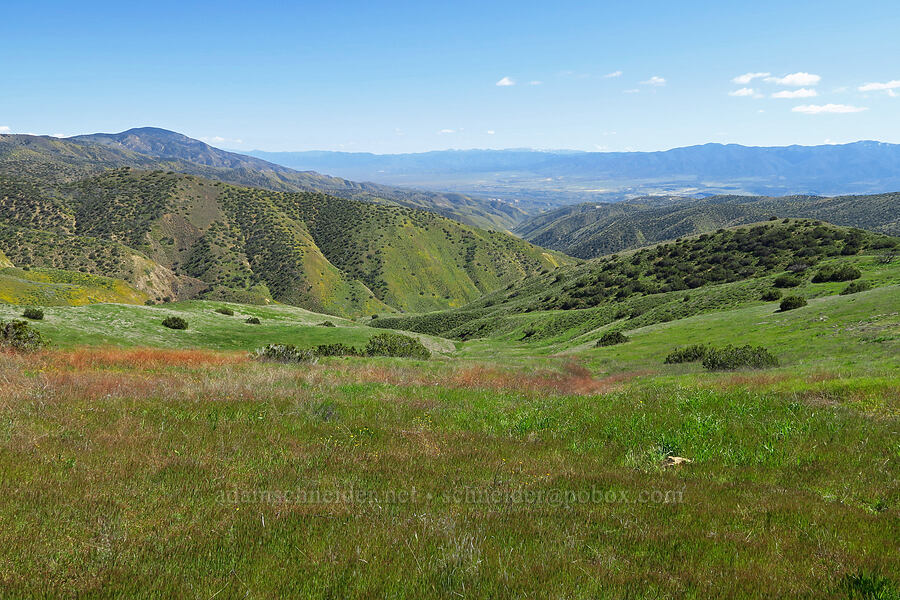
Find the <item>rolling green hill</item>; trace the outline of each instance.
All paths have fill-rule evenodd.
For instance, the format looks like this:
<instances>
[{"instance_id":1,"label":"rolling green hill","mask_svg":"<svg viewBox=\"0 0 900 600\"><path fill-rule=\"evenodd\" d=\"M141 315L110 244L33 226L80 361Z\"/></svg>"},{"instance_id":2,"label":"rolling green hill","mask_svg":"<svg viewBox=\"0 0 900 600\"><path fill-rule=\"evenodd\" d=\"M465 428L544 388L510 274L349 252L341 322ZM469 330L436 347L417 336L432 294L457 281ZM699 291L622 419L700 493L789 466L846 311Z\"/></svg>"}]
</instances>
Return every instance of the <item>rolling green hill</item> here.
<instances>
[{"instance_id":1,"label":"rolling green hill","mask_svg":"<svg viewBox=\"0 0 900 600\"><path fill-rule=\"evenodd\" d=\"M0 173L21 178L32 178L45 183L69 182L99 174L108 169L127 167L145 170L162 170L195 175L231 184L288 192L319 192L350 199L428 210L473 226L497 230L508 230L526 217L525 213L509 203L472 197L461 194L448 194L351 181L310 171L297 171L256 158L224 151L177 133L156 128L139 128L116 134L95 134L63 139L43 136L13 135L0 135Z\"/></svg>"},{"instance_id":2,"label":"rolling green hill","mask_svg":"<svg viewBox=\"0 0 900 600\"><path fill-rule=\"evenodd\" d=\"M808 196L775 197L743 196L715 196L703 199L676 197L647 197L617 203L583 204L563 208L534 217L517 227L515 232L535 244L582 258L594 258L606 254L728 227L761 221L773 215L781 217L822 219L839 225L856 227L891 235L900 235L900 193L878 195L826 197Z\"/></svg>"},{"instance_id":3,"label":"rolling green hill","mask_svg":"<svg viewBox=\"0 0 900 600\"><path fill-rule=\"evenodd\" d=\"M148 295L136 289L123 280L72 271L39 268L26 270L0 267L0 303L20 305L65 306L75 306L99 303L142 304L148 299Z\"/></svg>"},{"instance_id":4,"label":"rolling green hill","mask_svg":"<svg viewBox=\"0 0 900 600\"><path fill-rule=\"evenodd\" d=\"M758 302L764 292L773 288L776 277L786 272L796 280L786 282L804 295L839 292L847 283L810 282L821 265L855 265L874 286L900 283L896 261L880 264L888 249L900 247L900 239L816 221L786 219L730 229L584 263L525 278L457 310L407 316L379 318L372 325L414 331L458 339L506 336L522 341L552 341L564 343L607 326L628 329ZM795 292L789 287L784 287L784 296Z\"/></svg>"},{"instance_id":5,"label":"rolling green hill","mask_svg":"<svg viewBox=\"0 0 900 600\"><path fill-rule=\"evenodd\" d=\"M122 278L157 299L203 297L252 302L280 301L322 312L345 315L410 310L418 311L460 306L525 275L545 271L573 261L562 255L542 250L507 234L479 230L429 212L340 198L317 193L291 193L239 187L172 172L135 170L123 168L67 183L52 184L26 179L0 176L0 244L16 264L69 269Z\"/></svg>"}]
</instances>

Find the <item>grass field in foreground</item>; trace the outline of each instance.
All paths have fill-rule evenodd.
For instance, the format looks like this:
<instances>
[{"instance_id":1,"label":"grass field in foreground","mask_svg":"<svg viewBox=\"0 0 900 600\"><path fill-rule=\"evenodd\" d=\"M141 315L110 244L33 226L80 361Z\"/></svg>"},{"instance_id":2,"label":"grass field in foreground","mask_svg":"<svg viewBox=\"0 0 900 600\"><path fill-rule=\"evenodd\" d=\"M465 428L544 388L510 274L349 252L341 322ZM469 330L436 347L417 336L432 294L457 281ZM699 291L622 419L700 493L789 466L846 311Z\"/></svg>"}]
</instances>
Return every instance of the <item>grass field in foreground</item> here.
<instances>
[{"instance_id":1,"label":"grass field in foreground","mask_svg":"<svg viewBox=\"0 0 900 600\"><path fill-rule=\"evenodd\" d=\"M900 509L897 379L846 381L826 372L793 372L788 389L778 389L779 378L765 373L691 375L660 381L614 377L600 380L573 366L564 371L512 371L436 360L426 370L409 361L338 359L301 367L250 363L243 354L196 351L74 349L0 360L0 581L5 597L56 595L112 597L510 597L623 598L741 596L896 598L898 593ZM694 460L677 467L661 466L670 453ZM882 402L860 403L856 394L874 389ZM879 596L852 594L878 588Z\"/></svg>"},{"instance_id":2,"label":"grass field in foreground","mask_svg":"<svg viewBox=\"0 0 900 600\"><path fill-rule=\"evenodd\" d=\"M0 587L3 596L192 597L592 598L743 597L899 598L900 568L900 377L897 373L899 292L896 284L848 296L821 296L798 310L778 314L770 302L629 330L629 343L595 349L592 334L579 345L523 345L495 339L464 342L456 353L445 339L425 338L445 353L430 361L377 358L325 359L315 366L251 363L245 350L278 340L305 346L337 341L360 344L380 330L329 316L338 327L321 327L324 316L285 306L234 307L233 318L213 312L224 303L194 302L151 307L115 305L49 308L37 326L57 347L35 355L0 354ZM697 343L766 344L783 363L770 370L709 373L696 364L663 365L664 356L675 346ZM162 329L160 321L171 313L186 317L191 327L183 332ZM0 320L19 315L22 307L2 306ZM690 463L665 467L667 456L685 457ZM243 323L249 315L263 319L260 327Z\"/></svg>"}]
</instances>

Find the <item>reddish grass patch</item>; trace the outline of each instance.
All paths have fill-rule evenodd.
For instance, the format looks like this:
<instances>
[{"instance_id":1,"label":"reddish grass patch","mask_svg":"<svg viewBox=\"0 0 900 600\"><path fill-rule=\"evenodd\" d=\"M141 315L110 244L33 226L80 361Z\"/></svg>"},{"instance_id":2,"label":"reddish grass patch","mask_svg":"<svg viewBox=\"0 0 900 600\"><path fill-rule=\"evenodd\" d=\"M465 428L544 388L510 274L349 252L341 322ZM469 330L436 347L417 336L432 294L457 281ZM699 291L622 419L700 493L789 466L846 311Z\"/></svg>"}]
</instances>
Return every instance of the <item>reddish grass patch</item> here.
<instances>
[{"instance_id":1,"label":"reddish grass patch","mask_svg":"<svg viewBox=\"0 0 900 600\"><path fill-rule=\"evenodd\" d=\"M48 364L58 368L66 367L77 370L94 368L117 367L140 369L155 369L173 367L220 366L248 362L246 354L234 352L218 352L209 350L141 348L126 349L118 348L79 348L71 350L51 350L38 355Z\"/></svg>"}]
</instances>

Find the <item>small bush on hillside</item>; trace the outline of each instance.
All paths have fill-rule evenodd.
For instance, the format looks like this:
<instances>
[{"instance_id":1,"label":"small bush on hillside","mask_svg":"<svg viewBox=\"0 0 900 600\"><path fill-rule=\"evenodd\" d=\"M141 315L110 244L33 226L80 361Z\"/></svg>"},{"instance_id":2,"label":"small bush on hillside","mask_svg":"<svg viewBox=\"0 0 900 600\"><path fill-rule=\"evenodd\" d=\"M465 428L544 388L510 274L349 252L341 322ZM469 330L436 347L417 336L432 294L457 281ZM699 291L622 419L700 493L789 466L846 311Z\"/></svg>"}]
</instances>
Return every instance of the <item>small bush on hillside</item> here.
<instances>
[{"instance_id":1,"label":"small bush on hillside","mask_svg":"<svg viewBox=\"0 0 900 600\"><path fill-rule=\"evenodd\" d=\"M778 366L778 359L765 348L747 345L740 347L729 345L723 348L709 348L703 360L703 366L709 370L732 370L740 368L762 368Z\"/></svg>"},{"instance_id":2,"label":"small bush on hillside","mask_svg":"<svg viewBox=\"0 0 900 600\"><path fill-rule=\"evenodd\" d=\"M761 300L766 301L776 301L780 299L782 295L781 291L774 289L764 291L761 297Z\"/></svg>"},{"instance_id":3,"label":"small bush on hillside","mask_svg":"<svg viewBox=\"0 0 900 600\"><path fill-rule=\"evenodd\" d=\"M309 349L300 349L293 345L287 344L270 344L263 348L259 348L250 354L252 359L269 362L292 363L315 364L317 360L315 353Z\"/></svg>"},{"instance_id":4,"label":"small bush on hillside","mask_svg":"<svg viewBox=\"0 0 900 600\"><path fill-rule=\"evenodd\" d=\"M157 303L152 299L147 299L144 304L147 306L153 306Z\"/></svg>"},{"instance_id":5,"label":"small bush on hillside","mask_svg":"<svg viewBox=\"0 0 900 600\"><path fill-rule=\"evenodd\" d=\"M49 345L48 341L44 339L41 333L24 321L15 320L10 322L6 322L0 321L0 349L10 349L19 352L29 352L39 350Z\"/></svg>"},{"instance_id":6,"label":"small bush on hillside","mask_svg":"<svg viewBox=\"0 0 900 600\"><path fill-rule=\"evenodd\" d=\"M781 301L780 305L780 309L782 312L791 310L799 308L807 305L806 299L800 296L787 296Z\"/></svg>"},{"instance_id":7,"label":"small bush on hillside","mask_svg":"<svg viewBox=\"0 0 900 600\"><path fill-rule=\"evenodd\" d=\"M812 279L813 283L831 282L850 281L861 277L861 272L856 268L850 265L840 265L836 266L826 265L819 269Z\"/></svg>"},{"instance_id":8,"label":"small bush on hillside","mask_svg":"<svg viewBox=\"0 0 900 600\"><path fill-rule=\"evenodd\" d=\"M261 320L259 318L255 317L251 317L245 320L246 324L259 325L261 324Z\"/></svg>"},{"instance_id":9,"label":"small bush on hillside","mask_svg":"<svg viewBox=\"0 0 900 600\"><path fill-rule=\"evenodd\" d=\"M232 309L225 307L221 307L223 308L219 308L215 309L215 313L216 312L223 315L230 316L234 316L234 312Z\"/></svg>"},{"instance_id":10,"label":"small bush on hillside","mask_svg":"<svg viewBox=\"0 0 900 600\"><path fill-rule=\"evenodd\" d=\"M331 344L323 344L316 347L315 354L320 357L339 356L362 356L362 351L355 347L340 343L333 343Z\"/></svg>"},{"instance_id":11,"label":"small bush on hillside","mask_svg":"<svg viewBox=\"0 0 900 600\"><path fill-rule=\"evenodd\" d=\"M802 280L798 277L788 274L782 274L775 278L773 283L776 288L784 288L795 287L801 284Z\"/></svg>"},{"instance_id":12,"label":"small bush on hillside","mask_svg":"<svg viewBox=\"0 0 900 600\"><path fill-rule=\"evenodd\" d=\"M668 355L665 360L665 364L675 364L691 362L696 362L704 359L710 348L702 343L681 348L677 348Z\"/></svg>"},{"instance_id":13,"label":"small bush on hillside","mask_svg":"<svg viewBox=\"0 0 900 600\"><path fill-rule=\"evenodd\" d=\"M185 330L188 328L188 324L186 320L180 317L172 316L168 317L162 321L162 325L165 327L176 330Z\"/></svg>"},{"instance_id":14,"label":"small bush on hillside","mask_svg":"<svg viewBox=\"0 0 900 600\"><path fill-rule=\"evenodd\" d=\"M430 358L431 353L418 339L400 334L388 333L382 333L370 338L365 349L365 353L370 356L381 356L404 357L422 359L426 359Z\"/></svg>"},{"instance_id":15,"label":"small bush on hillside","mask_svg":"<svg viewBox=\"0 0 900 600\"><path fill-rule=\"evenodd\" d=\"M44 317L44 313L41 309L35 308L26 308L23 313L23 317L33 320L42 320Z\"/></svg>"},{"instance_id":16,"label":"small bush on hillside","mask_svg":"<svg viewBox=\"0 0 900 600\"><path fill-rule=\"evenodd\" d=\"M336 327L336 326L333 322L329 321L325 321L321 323L318 325L321 327Z\"/></svg>"},{"instance_id":17,"label":"small bush on hillside","mask_svg":"<svg viewBox=\"0 0 900 600\"><path fill-rule=\"evenodd\" d=\"M629 337L618 331L613 332L607 332L597 341L596 346L601 347L610 346L625 343L629 341Z\"/></svg>"},{"instance_id":18,"label":"small bush on hillside","mask_svg":"<svg viewBox=\"0 0 900 600\"><path fill-rule=\"evenodd\" d=\"M871 282L867 281L855 281L851 283L840 292L841 295L849 295L868 290L872 288Z\"/></svg>"}]
</instances>

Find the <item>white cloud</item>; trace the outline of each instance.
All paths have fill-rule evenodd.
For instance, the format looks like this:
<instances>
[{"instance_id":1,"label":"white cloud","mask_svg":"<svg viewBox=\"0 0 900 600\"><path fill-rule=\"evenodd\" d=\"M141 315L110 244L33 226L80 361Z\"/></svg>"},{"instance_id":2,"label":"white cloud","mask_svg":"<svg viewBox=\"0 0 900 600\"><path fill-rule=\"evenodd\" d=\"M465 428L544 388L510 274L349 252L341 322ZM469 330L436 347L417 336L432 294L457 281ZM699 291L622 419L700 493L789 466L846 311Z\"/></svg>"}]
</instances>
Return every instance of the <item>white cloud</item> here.
<instances>
[{"instance_id":1,"label":"white cloud","mask_svg":"<svg viewBox=\"0 0 900 600\"><path fill-rule=\"evenodd\" d=\"M736 77L732 79L733 82L740 85L745 85L749 83L753 80L757 78L769 77L771 73L765 72L751 72Z\"/></svg>"},{"instance_id":2,"label":"white cloud","mask_svg":"<svg viewBox=\"0 0 900 600\"><path fill-rule=\"evenodd\" d=\"M0 126L0 134L10 133L11 132L11 128L8 126Z\"/></svg>"},{"instance_id":3,"label":"white cloud","mask_svg":"<svg viewBox=\"0 0 900 600\"><path fill-rule=\"evenodd\" d=\"M656 86L666 86L666 79L658 76L653 76L649 79L641 82L641 84L645 85Z\"/></svg>"},{"instance_id":4,"label":"white cloud","mask_svg":"<svg viewBox=\"0 0 900 600\"><path fill-rule=\"evenodd\" d=\"M535 86L542 85L543 82L538 80L534 80L529 82L529 85Z\"/></svg>"},{"instance_id":5,"label":"white cloud","mask_svg":"<svg viewBox=\"0 0 900 600\"><path fill-rule=\"evenodd\" d=\"M807 88L801 88L793 91L787 91L787 90L774 93L771 97L785 99L802 98L815 97L819 94L813 89Z\"/></svg>"},{"instance_id":6,"label":"white cloud","mask_svg":"<svg viewBox=\"0 0 900 600\"><path fill-rule=\"evenodd\" d=\"M623 90L623 93L629 94L633 94L641 92L640 91L640 90L636 88L631 88L633 89L629 89Z\"/></svg>"},{"instance_id":7,"label":"white cloud","mask_svg":"<svg viewBox=\"0 0 900 600\"><path fill-rule=\"evenodd\" d=\"M754 89L745 87L729 92L729 96L742 97L753 97L758 95Z\"/></svg>"},{"instance_id":8,"label":"white cloud","mask_svg":"<svg viewBox=\"0 0 900 600\"><path fill-rule=\"evenodd\" d=\"M504 76L503 78L496 82L496 86L502 87L515 86L515 81L508 76Z\"/></svg>"},{"instance_id":9,"label":"white cloud","mask_svg":"<svg viewBox=\"0 0 900 600\"><path fill-rule=\"evenodd\" d=\"M619 77L623 75L623 73L621 70L617 70L612 72L608 73L603 76L605 78L615 78Z\"/></svg>"},{"instance_id":10,"label":"white cloud","mask_svg":"<svg viewBox=\"0 0 900 600\"><path fill-rule=\"evenodd\" d=\"M867 110L867 107L861 107L839 104L826 104L824 105L802 105L794 107L791 111L806 114L820 114L831 113L836 114L857 113Z\"/></svg>"},{"instance_id":11,"label":"white cloud","mask_svg":"<svg viewBox=\"0 0 900 600\"><path fill-rule=\"evenodd\" d=\"M485 132L489 135L494 135L495 133L495 131L493 130L488 130Z\"/></svg>"},{"instance_id":12,"label":"white cloud","mask_svg":"<svg viewBox=\"0 0 900 600\"><path fill-rule=\"evenodd\" d=\"M213 136L211 137L200 137L199 139L204 142L212 145L219 144L233 144L238 145L243 144L243 140L239 139L226 138L221 136Z\"/></svg>"},{"instance_id":13,"label":"white cloud","mask_svg":"<svg viewBox=\"0 0 900 600\"><path fill-rule=\"evenodd\" d=\"M455 130L451 129L443 129L437 132L441 135L447 134L451 134L455 133Z\"/></svg>"},{"instance_id":14,"label":"white cloud","mask_svg":"<svg viewBox=\"0 0 900 600\"><path fill-rule=\"evenodd\" d=\"M894 80L882 83L876 82L866 83L858 88L859 92L882 91L891 91L900 88L900 80Z\"/></svg>"},{"instance_id":15,"label":"white cloud","mask_svg":"<svg viewBox=\"0 0 900 600\"><path fill-rule=\"evenodd\" d=\"M804 72L798 72L779 77L766 77L766 81L780 85L792 87L816 86L821 80L821 76Z\"/></svg>"}]
</instances>

